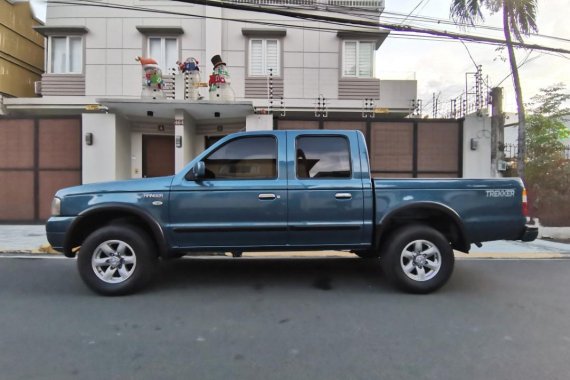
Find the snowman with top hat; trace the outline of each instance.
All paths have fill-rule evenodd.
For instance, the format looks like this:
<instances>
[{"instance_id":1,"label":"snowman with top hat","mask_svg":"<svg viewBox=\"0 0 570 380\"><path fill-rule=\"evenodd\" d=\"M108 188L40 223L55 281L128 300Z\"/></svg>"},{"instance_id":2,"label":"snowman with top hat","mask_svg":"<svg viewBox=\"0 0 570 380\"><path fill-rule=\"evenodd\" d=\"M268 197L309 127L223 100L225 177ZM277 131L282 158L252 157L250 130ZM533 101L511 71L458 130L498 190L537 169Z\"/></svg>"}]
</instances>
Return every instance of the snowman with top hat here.
<instances>
[{"instance_id":1,"label":"snowman with top hat","mask_svg":"<svg viewBox=\"0 0 570 380\"><path fill-rule=\"evenodd\" d=\"M164 98L164 94L163 90L164 84L162 77L162 71L158 65L157 61L152 58L146 58L138 56L134 59L141 63L143 70L143 88L141 96L143 98L150 98L155 99Z\"/></svg>"},{"instance_id":2,"label":"snowman with top hat","mask_svg":"<svg viewBox=\"0 0 570 380\"><path fill-rule=\"evenodd\" d=\"M210 101L234 101L235 97L235 93L231 87L231 79L226 67L226 63L224 63L220 55L216 55L211 58L211 61L214 67L209 79L209 97Z\"/></svg>"}]
</instances>

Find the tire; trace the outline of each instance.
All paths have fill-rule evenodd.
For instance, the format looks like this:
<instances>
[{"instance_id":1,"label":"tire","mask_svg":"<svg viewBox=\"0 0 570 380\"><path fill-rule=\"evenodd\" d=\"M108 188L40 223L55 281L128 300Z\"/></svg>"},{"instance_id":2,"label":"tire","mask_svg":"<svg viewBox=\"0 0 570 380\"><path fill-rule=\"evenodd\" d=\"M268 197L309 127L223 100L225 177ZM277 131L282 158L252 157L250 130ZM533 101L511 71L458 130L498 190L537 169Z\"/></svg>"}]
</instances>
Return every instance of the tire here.
<instances>
[{"instance_id":1,"label":"tire","mask_svg":"<svg viewBox=\"0 0 570 380\"><path fill-rule=\"evenodd\" d=\"M398 229L389 236L382 251L381 264L386 278L395 286L407 292L419 294L431 293L446 284L452 274L454 265L454 253L449 241L439 231L424 225L410 225Z\"/></svg>"},{"instance_id":2,"label":"tire","mask_svg":"<svg viewBox=\"0 0 570 380\"><path fill-rule=\"evenodd\" d=\"M134 226L114 225L101 228L89 235L83 243L80 249L77 262L79 273L85 284L94 291L100 294L110 296L131 294L145 286L152 279L157 263L157 258L155 244L144 232Z\"/></svg>"}]
</instances>

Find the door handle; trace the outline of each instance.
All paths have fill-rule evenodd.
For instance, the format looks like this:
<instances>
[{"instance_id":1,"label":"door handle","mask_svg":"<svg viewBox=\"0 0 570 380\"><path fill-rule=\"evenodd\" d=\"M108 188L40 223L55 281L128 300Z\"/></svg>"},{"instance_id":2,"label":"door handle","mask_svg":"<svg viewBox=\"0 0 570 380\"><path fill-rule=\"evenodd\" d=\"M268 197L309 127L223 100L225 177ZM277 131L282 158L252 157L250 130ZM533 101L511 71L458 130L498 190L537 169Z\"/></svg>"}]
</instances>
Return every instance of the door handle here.
<instances>
[{"instance_id":1,"label":"door handle","mask_svg":"<svg viewBox=\"0 0 570 380\"><path fill-rule=\"evenodd\" d=\"M276 199L276 195L275 194L267 193L261 193L263 194L259 194L258 197L259 200L272 200Z\"/></svg>"},{"instance_id":2,"label":"door handle","mask_svg":"<svg viewBox=\"0 0 570 380\"><path fill-rule=\"evenodd\" d=\"M352 197L351 193L336 193L335 196L336 199L352 199Z\"/></svg>"}]
</instances>

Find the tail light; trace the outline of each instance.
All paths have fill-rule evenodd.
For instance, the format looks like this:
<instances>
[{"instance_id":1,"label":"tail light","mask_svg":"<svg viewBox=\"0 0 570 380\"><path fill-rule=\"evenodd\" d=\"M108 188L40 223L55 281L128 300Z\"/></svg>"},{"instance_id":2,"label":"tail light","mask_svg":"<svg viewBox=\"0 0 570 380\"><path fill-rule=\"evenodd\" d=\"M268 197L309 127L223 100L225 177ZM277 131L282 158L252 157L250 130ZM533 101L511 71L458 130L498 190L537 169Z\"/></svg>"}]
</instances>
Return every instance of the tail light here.
<instances>
[{"instance_id":1,"label":"tail light","mask_svg":"<svg viewBox=\"0 0 570 380\"><path fill-rule=\"evenodd\" d=\"M522 212L523 216L528 217L529 215L529 211L527 193L526 188L523 188L522 193Z\"/></svg>"}]
</instances>

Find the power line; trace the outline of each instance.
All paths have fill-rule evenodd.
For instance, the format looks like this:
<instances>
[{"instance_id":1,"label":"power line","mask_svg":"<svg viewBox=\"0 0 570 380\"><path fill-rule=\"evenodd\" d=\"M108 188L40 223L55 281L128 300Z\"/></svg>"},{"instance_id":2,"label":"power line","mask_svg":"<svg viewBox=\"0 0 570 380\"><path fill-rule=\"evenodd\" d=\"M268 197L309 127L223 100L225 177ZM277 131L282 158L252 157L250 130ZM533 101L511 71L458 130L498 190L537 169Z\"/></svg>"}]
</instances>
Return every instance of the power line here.
<instances>
[{"instance_id":1,"label":"power line","mask_svg":"<svg viewBox=\"0 0 570 380\"><path fill-rule=\"evenodd\" d=\"M408 19L413 13L425 0L420 0L420 1L412 10L401 22L400 25L401 25L408 20Z\"/></svg>"},{"instance_id":2,"label":"power line","mask_svg":"<svg viewBox=\"0 0 570 380\"><path fill-rule=\"evenodd\" d=\"M203 5L217 7L240 10L266 13L307 20L329 22L337 24L374 27L403 32L413 32L430 35L443 36L450 38L501 45L506 45L505 40L444 31L444 32L430 29L416 28L409 26L403 26L370 21L341 18L317 14L307 14L278 9L263 8L257 8L240 4L228 3L223 3L218 1L206 0L174 0L182 3ZM512 42L513 46L526 48L564 53L570 53L569 50L519 42Z\"/></svg>"},{"instance_id":3,"label":"power line","mask_svg":"<svg viewBox=\"0 0 570 380\"><path fill-rule=\"evenodd\" d=\"M507 42L503 40L479 36L464 34L444 32L428 29L420 29L411 27L349 19L318 15L311 15L268 8L261 9L253 7L207 0L172 0L178 2L250 11L274 14L305 20L319 21L327 24L340 25L356 25L365 29L377 32L379 27L407 34L412 33L421 33L409 39L424 39L428 37L459 40L494 45L503 45ZM175 15L198 18L214 19L238 22L244 22L244 19L237 19L199 15L188 13L155 9L151 8L131 6L109 3L102 3L91 0L83 0L79 3L72 0L48 0L52 3L70 5L84 5L98 7L128 10ZM307 26L255 20L247 20L247 22L260 25L275 26L333 32L338 32L339 29ZM537 45L514 42L513 46L525 47L540 50L550 51L558 53L570 53L568 50Z\"/></svg>"}]
</instances>

